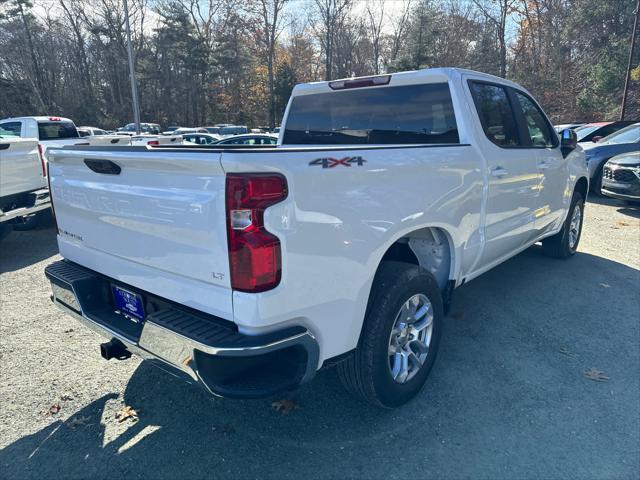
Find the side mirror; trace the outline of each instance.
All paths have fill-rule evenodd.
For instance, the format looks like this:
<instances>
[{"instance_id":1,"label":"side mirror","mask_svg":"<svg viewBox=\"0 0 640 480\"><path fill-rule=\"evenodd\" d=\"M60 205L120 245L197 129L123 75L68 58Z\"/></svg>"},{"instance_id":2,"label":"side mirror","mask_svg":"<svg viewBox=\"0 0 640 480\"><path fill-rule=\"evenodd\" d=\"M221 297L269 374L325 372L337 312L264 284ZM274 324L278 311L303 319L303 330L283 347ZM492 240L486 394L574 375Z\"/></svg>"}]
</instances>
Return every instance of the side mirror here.
<instances>
[{"instance_id":1,"label":"side mirror","mask_svg":"<svg viewBox=\"0 0 640 480\"><path fill-rule=\"evenodd\" d=\"M561 141L560 143L561 147L561 151L564 157L565 157L572 151L577 147L577 135L575 131L571 129L565 129L560 133Z\"/></svg>"},{"instance_id":2,"label":"side mirror","mask_svg":"<svg viewBox=\"0 0 640 480\"><path fill-rule=\"evenodd\" d=\"M595 136L592 138L592 142L596 143L600 141L603 137L601 136Z\"/></svg>"}]
</instances>

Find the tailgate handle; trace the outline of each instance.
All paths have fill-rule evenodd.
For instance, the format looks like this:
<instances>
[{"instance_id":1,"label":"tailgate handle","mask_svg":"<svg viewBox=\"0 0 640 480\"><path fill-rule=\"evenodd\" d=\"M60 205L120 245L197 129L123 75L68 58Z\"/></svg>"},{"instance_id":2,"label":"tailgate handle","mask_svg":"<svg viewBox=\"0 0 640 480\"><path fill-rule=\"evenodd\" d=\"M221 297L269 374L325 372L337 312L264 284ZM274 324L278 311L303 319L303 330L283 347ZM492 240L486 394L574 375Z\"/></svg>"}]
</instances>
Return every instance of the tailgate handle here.
<instances>
[{"instance_id":1,"label":"tailgate handle","mask_svg":"<svg viewBox=\"0 0 640 480\"><path fill-rule=\"evenodd\" d=\"M114 162L109 160L97 159L84 159L84 163L86 164L88 168L97 173L103 174L114 175L119 175L121 172L121 167Z\"/></svg>"}]
</instances>

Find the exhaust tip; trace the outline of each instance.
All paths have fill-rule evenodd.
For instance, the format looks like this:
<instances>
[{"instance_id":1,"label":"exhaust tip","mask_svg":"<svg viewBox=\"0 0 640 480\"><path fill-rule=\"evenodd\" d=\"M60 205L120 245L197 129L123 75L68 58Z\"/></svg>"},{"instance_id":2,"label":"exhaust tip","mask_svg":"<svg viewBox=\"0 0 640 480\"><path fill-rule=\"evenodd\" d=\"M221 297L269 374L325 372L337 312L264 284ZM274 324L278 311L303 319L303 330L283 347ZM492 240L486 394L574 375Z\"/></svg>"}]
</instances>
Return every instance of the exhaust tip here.
<instances>
[{"instance_id":1,"label":"exhaust tip","mask_svg":"<svg viewBox=\"0 0 640 480\"><path fill-rule=\"evenodd\" d=\"M109 360L113 358L120 360L124 360L129 358L133 355L126 348L124 344L119 340L114 338L108 342L100 344L100 351L101 355L105 360Z\"/></svg>"}]
</instances>

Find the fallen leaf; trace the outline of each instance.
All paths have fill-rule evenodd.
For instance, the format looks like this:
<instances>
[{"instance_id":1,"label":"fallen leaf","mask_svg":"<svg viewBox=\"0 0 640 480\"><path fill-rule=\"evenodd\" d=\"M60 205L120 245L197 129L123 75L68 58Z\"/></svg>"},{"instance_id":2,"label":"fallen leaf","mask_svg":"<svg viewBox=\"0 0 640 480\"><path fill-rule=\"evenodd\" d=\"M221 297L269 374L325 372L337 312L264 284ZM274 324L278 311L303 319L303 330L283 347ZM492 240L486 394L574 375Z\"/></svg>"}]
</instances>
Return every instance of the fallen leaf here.
<instances>
[{"instance_id":1,"label":"fallen leaf","mask_svg":"<svg viewBox=\"0 0 640 480\"><path fill-rule=\"evenodd\" d=\"M274 401L271 405L274 410L283 414L287 414L294 410L300 407L292 400L284 399L282 400Z\"/></svg>"},{"instance_id":2,"label":"fallen leaf","mask_svg":"<svg viewBox=\"0 0 640 480\"><path fill-rule=\"evenodd\" d=\"M66 330L62 333L66 333L64 334L74 332L74 329L71 328Z\"/></svg>"},{"instance_id":3,"label":"fallen leaf","mask_svg":"<svg viewBox=\"0 0 640 480\"><path fill-rule=\"evenodd\" d=\"M584 377L591 380L601 382L607 381L610 379L609 378L604 372L592 367L584 372Z\"/></svg>"},{"instance_id":4,"label":"fallen leaf","mask_svg":"<svg viewBox=\"0 0 640 480\"><path fill-rule=\"evenodd\" d=\"M74 429L80 426L86 426L91 425L87 423L90 419L90 417L86 416L82 416L80 417L74 417L67 421L67 425L73 429Z\"/></svg>"},{"instance_id":5,"label":"fallen leaf","mask_svg":"<svg viewBox=\"0 0 640 480\"><path fill-rule=\"evenodd\" d=\"M137 421L138 419L138 412L130 406L124 406L115 414L115 418L121 423L130 418L131 418Z\"/></svg>"},{"instance_id":6,"label":"fallen leaf","mask_svg":"<svg viewBox=\"0 0 640 480\"><path fill-rule=\"evenodd\" d=\"M610 288L610 285L605 283L600 283L600 287L601 286L604 288Z\"/></svg>"},{"instance_id":7,"label":"fallen leaf","mask_svg":"<svg viewBox=\"0 0 640 480\"><path fill-rule=\"evenodd\" d=\"M631 226L631 224L630 223L623 220L618 220L616 223L616 225L621 226Z\"/></svg>"},{"instance_id":8,"label":"fallen leaf","mask_svg":"<svg viewBox=\"0 0 640 480\"><path fill-rule=\"evenodd\" d=\"M74 397L72 395L68 394L64 394L61 398L62 401L69 401L73 400Z\"/></svg>"},{"instance_id":9,"label":"fallen leaf","mask_svg":"<svg viewBox=\"0 0 640 480\"><path fill-rule=\"evenodd\" d=\"M55 404L51 405L48 411L48 414L51 415L57 414L61 409L61 407L59 403L53 403Z\"/></svg>"}]
</instances>

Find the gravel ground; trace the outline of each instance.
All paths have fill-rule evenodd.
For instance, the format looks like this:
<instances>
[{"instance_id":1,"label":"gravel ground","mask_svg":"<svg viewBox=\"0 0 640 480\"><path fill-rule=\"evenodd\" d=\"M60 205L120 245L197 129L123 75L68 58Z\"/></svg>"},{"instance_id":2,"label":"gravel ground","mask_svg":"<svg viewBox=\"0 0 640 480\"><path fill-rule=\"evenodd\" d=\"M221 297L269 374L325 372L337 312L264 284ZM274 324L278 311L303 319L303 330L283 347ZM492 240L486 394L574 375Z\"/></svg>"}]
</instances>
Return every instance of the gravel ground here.
<instances>
[{"instance_id":1,"label":"gravel ground","mask_svg":"<svg viewBox=\"0 0 640 480\"><path fill-rule=\"evenodd\" d=\"M136 359L105 362L98 353L100 338L51 306L43 268L58 257L53 229L13 233L0 244L0 478L174 478L215 476L219 478L430 478L640 478L640 211L606 199L589 203L579 255L566 262L545 258L536 246L456 291L453 310L447 319L439 357L425 391L409 405L394 411L380 411L359 403L344 392L333 370L322 371L314 381L288 396L299 407L284 415L273 410L271 400L237 401L216 399ZM139 411L139 420L117 421L114 415L126 404ZM607 377L603 382L587 379L584 372L594 368Z\"/></svg>"}]
</instances>

